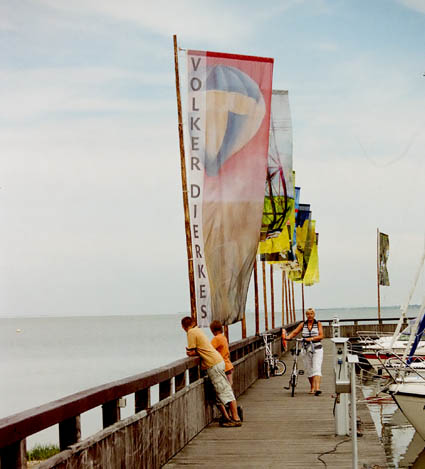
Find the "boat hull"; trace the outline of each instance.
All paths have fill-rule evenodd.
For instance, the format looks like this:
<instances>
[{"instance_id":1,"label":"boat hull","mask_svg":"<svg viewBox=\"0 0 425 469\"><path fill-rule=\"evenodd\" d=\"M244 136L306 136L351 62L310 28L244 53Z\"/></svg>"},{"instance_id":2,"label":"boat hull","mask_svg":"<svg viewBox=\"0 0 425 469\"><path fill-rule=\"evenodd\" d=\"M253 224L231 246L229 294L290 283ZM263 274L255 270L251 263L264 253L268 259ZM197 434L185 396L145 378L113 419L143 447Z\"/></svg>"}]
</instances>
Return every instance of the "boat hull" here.
<instances>
[{"instance_id":1,"label":"boat hull","mask_svg":"<svg viewBox=\"0 0 425 469\"><path fill-rule=\"evenodd\" d=\"M415 390L409 391L409 388L404 385L401 386L402 391L400 389L392 393L392 397L400 409L419 434L425 440L425 382L423 388L424 390L415 393Z\"/></svg>"}]
</instances>

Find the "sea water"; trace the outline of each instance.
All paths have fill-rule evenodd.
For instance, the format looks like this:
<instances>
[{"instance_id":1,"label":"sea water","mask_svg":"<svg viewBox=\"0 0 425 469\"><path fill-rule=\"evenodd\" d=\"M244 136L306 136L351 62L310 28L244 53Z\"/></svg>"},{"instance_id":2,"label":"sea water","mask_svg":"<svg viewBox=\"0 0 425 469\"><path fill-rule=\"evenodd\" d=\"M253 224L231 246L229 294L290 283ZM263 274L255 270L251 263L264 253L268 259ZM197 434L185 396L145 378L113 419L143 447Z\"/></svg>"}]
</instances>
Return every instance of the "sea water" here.
<instances>
[{"instance_id":1,"label":"sea water","mask_svg":"<svg viewBox=\"0 0 425 469\"><path fill-rule=\"evenodd\" d=\"M425 442L408 421L397 406L389 394L380 392L381 380L378 378L363 380L362 383L363 395L365 396L367 405L386 453L387 463L389 469L400 469L404 468L421 469L425 468Z\"/></svg>"},{"instance_id":2,"label":"sea water","mask_svg":"<svg viewBox=\"0 0 425 469\"><path fill-rule=\"evenodd\" d=\"M13 317L0 319L0 418L35 407L77 392L159 367L185 357L186 336L180 325L180 320L185 314L166 315L112 316L32 317ZM376 317L376 308L338 308L317 310L316 317L323 320L338 317L342 319L363 319ZM86 437L102 428L101 408L96 408L82 415L82 436ZM58 432L57 425L27 439L29 448L38 443L58 443ZM241 324L230 325L229 336L231 342L241 338ZM247 336L255 334L254 313L246 313ZM400 313L399 307L382 308L381 317L398 317ZM122 417L132 415L134 406L132 396L128 396L126 408L122 409ZM276 314L276 326L282 325L281 312ZM264 331L264 314L260 313L260 328ZM153 388L153 400L158 391ZM298 310L297 317L302 316ZM271 328L270 312L269 323ZM206 330L207 335L212 335Z\"/></svg>"}]
</instances>

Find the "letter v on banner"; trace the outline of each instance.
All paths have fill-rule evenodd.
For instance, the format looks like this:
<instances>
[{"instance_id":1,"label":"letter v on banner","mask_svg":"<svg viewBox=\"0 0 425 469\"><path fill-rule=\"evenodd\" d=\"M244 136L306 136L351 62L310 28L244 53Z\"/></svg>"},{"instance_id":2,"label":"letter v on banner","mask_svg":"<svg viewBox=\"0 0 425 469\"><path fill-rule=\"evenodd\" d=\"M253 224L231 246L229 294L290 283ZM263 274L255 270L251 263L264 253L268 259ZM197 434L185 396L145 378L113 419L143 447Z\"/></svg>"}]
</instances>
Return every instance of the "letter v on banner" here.
<instances>
[{"instance_id":1,"label":"letter v on banner","mask_svg":"<svg viewBox=\"0 0 425 469\"><path fill-rule=\"evenodd\" d=\"M187 125L188 137L186 141L189 186L188 195L196 303L198 325L207 327L211 320L220 320L225 326L241 320L245 311L247 292L259 241L264 201L264 192L267 170L272 83L273 59L212 52L188 50L187 55Z\"/></svg>"}]
</instances>

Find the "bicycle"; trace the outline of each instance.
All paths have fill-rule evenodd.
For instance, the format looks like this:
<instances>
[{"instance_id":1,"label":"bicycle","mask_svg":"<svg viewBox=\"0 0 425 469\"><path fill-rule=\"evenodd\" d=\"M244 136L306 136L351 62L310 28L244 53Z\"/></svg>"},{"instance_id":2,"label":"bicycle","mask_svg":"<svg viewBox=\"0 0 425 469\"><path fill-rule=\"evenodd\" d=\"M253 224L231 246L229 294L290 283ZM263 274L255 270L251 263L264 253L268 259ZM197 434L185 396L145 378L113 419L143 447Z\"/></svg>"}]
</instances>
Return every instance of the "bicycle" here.
<instances>
[{"instance_id":1,"label":"bicycle","mask_svg":"<svg viewBox=\"0 0 425 469\"><path fill-rule=\"evenodd\" d=\"M298 358L300 354L302 346L304 342L304 339L295 339L296 341L295 349L291 349L291 354L294 355L294 361L291 373L288 387L285 386L285 389L291 389L291 396L294 397L298 379L298 375L304 375L304 370L298 369Z\"/></svg>"},{"instance_id":2,"label":"bicycle","mask_svg":"<svg viewBox=\"0 0 425 469\"><path fill-rule=\"evenodd\" d=\"M264 375L267 379L271 376L279 376L283 375L286 371L286 364L278 359L278 354L273 354L272 350L271 345L275 337L273 333L263 333L262 336L265 348L264 371Z\"/></svg>"}]
</instances>

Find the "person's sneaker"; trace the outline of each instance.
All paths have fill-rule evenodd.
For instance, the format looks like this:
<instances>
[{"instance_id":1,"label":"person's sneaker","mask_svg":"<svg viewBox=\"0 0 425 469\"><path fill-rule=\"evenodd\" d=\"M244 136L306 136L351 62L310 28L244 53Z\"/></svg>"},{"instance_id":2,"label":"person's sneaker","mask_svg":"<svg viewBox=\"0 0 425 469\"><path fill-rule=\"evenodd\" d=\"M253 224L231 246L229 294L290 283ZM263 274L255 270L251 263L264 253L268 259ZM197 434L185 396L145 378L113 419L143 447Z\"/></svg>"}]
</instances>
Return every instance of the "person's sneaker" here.
<instances>
[{"instance_id":1,"label":"person's sneaker","mask_svg":"<svg viewBox=\"0 0 425 469\"><path fill-rule=\"evenodd\" d=\"M240 420L234 421L236 420L230 420L222 423L221 426L226 427L238 427L242 426L242 422Z\"/></svg>"}]
</instances>

